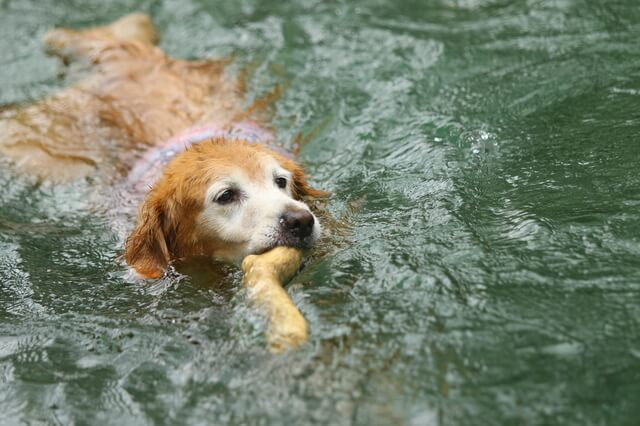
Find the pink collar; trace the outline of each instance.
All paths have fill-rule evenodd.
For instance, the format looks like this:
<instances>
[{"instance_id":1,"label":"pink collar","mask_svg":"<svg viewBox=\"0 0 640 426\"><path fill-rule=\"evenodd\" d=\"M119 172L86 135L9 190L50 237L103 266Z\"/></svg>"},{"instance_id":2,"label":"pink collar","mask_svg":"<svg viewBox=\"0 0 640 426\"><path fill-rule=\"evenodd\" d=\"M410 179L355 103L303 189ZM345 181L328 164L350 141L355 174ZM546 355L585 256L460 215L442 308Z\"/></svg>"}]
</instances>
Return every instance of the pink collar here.
<instances>
[{"instance_id":1,"label":"pink collar","mask_svg":"<svg viewBox=\"0 0 640 426\"><path fill-rule=\"evenodd\" d=\"M167 163L178 154L194 144L214 138L222 137L228 140L243 140L253 143L269 145L273 149L289 157L289 154L280 148L273 146L274 136L272 132L261 127L254 121L245 120L231 125L223 126L213 123L203 126L189 129L173 137L163 144L149 150L137 161L126 179L126 186L135 192L148 190L160 176Z\"/></svg>"}]
</instances>

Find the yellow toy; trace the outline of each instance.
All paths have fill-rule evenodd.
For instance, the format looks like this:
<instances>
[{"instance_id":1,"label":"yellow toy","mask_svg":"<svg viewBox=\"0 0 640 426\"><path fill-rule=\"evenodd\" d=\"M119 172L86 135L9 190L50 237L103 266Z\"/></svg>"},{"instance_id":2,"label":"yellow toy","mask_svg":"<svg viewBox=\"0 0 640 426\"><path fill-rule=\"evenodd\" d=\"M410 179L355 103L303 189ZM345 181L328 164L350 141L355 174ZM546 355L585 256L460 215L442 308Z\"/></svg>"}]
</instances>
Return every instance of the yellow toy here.
<instances>
[{"instance_id":1,"label":"yellow toy","mask_svg":"<svg viewBox=\"0 0 640 426\"><path fill-rule=\"evenodd\" d=\"M247 256L242 263L242 269L244 274L243 283L247 289L249 300L264 311L268 320L267 331L267 338L269 349L274 353L280 353L290 349L295 349L307 341L308 337L308 329L306 321L287 293L283 286L297 271L302 261L302 254L299 249L288 247L276 247L263 254Z\"/></svg>"}]
</instances>

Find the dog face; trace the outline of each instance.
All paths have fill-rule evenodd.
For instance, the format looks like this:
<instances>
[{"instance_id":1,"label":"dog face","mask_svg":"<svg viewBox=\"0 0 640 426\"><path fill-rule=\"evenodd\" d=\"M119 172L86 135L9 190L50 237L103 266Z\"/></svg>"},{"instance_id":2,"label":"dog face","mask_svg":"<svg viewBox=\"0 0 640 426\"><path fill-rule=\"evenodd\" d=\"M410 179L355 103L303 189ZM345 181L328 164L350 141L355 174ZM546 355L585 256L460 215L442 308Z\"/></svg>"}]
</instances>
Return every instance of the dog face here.
<instances>
[{"instance_id":1,"label":"dog face","mask_svg":"<svg viewBox=\"0 0 640 426\"><path fill-rule=\"evenodd\" d=\"M282 166L272 156L256 156L241 167L236 164L232 165L227 172L213 180L205 192L203 202L204 208L197 218L196 225L202 235L229 245L233 250L222 251L217 255L233 261L239 260L248 254L263 252L275 246L282 245L303 248L309 248L320 236L320 226L306 204L295 199L294 192L295 183L293 173Z\"/></svg>"},{"instance_id":2,"label":"dog face","mask_svg":"<svg viewBox=\"0 0 640 426\"><path fill-rule=\"evenodd\" d=\"M321 233L318 221L301 198L305 196L317 196L322 193L309 187L302 169L292 161L260 145L222 139L199 143L179 154L168 164L162 177L148 195L141 209L138 224L127 240L125 259L141 276L151 278L161 276L171 261L195 255L207 255L227 261L238 262L248 254L260 253L279 245L308 248L317 241Z\"/></svg>"}]
</instances>

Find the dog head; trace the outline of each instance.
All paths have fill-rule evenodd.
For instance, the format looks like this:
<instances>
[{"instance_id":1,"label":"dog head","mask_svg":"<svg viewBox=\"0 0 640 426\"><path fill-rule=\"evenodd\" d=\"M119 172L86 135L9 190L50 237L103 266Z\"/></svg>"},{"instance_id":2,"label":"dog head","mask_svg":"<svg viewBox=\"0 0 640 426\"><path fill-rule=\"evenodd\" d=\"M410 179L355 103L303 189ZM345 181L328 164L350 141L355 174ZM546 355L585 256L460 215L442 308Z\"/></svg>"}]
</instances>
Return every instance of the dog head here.
<instances>
[{"instance_id":1,"label":"dog head","mask_svg":"<svg viewBox=\"0 0 640 426\"><path fill-rule=\"evenodd\" d=\"M171 261L197 255L205 255L232 262L239 262L248 254L260 253L280 245L307 248L311 246L319 239L321 229L317 219L301 198L308 196L317 196L323 193L308 186L302 168L291 160L260 145L234 140L216 139L194 145L178 155L167 165L161 178L147 196L141 208L137 225L127 240L124 258L139 275L148 278L161 277Z\"/></svg>"}]
</instances>

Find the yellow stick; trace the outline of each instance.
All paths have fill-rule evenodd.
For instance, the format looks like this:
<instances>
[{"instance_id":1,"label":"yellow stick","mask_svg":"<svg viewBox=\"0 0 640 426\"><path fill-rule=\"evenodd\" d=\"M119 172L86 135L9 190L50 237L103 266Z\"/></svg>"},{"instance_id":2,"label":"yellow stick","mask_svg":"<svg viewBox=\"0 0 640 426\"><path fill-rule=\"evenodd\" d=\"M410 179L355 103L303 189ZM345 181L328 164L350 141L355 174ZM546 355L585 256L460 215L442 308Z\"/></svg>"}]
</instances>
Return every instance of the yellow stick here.
<instances>
[{"instance_id":1,"label":"yellow stick","mask_svg":"<svg viewBox=\"0 0 640 426\"><path fill-rule=\"evenodd\" d=\"M277 353L296 348L308 340L307 322L282 286L297 272L302 260L301 250L289 247L277 247L263 254L247 256L242 263L242 268L244 275L243 284L248 290L249 299L255 304L265 311L268 320L267 337L269 348L272 352Z\"/></svg>"}]
</instances>

